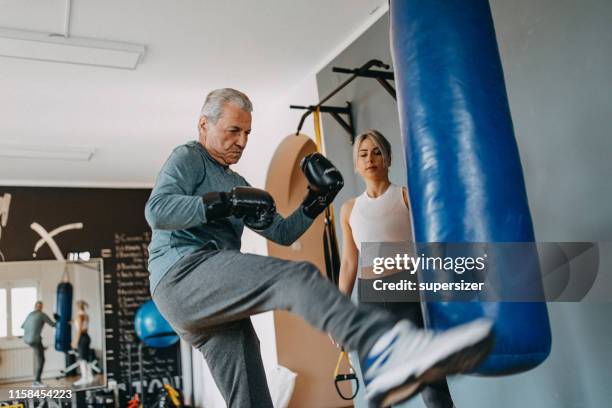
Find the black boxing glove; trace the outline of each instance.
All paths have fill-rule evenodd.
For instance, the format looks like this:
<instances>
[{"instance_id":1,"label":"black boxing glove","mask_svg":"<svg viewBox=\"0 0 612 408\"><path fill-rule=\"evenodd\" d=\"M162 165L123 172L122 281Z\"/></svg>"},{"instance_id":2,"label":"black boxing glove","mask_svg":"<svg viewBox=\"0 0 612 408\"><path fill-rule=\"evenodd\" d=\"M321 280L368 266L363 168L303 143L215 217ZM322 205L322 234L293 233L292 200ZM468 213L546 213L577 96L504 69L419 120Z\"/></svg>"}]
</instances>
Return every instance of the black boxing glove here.
<instances>
[{"instance_id":1,"label":"black boxing glove","mask_svg":"<svg viewBox=\"0 0 612 408\"><path fill-rule=\"evenodd\" d=\"M228 217L232 215L243 219L244 224L255 230L262 230L267 228L272 224L276 210L275 204L273 199L269 193L263 190L251 187L243 187L234 187L229 193L223 192L211 192L206 194L202 197L205 207L206 216L207 220L212 221L222 218Z\"/></svg>"},{"instance_id":2,"label":"black boxing glove","mask_svg":"<svg viewBox=\"0 0 612 408\"><path fill-rule=\"evenodd\" d=\"M303 211L305 215L312 219L316 218L333 200L344 185L342 176L339 170L325 157L319 153L314 153L308 155L302 159L300 166L309 184L307 194L301 205Z\"/></svg>"},{"instance_id":3,"label":"black boxing glove","mask_svg":"<svg viewBox=\"0 0 612 408\"><path fill-rule=\"evenodd\" d=\"M243 217L244 224L254 230L264 230L271 226L273 222L276 213L276 209L274 199L267 191L249 187L236 187L232 190L235 210L234 215L238 217Z\"/></svg>"}]
</instances>

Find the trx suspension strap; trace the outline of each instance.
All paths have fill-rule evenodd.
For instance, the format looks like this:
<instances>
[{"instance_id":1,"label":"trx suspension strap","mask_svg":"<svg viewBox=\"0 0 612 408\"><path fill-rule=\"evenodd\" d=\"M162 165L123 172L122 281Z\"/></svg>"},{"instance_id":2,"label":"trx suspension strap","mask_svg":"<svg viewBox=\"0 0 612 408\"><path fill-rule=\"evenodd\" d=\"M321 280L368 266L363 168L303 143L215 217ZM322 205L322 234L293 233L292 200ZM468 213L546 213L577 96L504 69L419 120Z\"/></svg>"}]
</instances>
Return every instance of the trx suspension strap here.
<instances>
[{"instance_id":1,"label":"trx suspension strap","mask_svg":"<svg viewBox=\"0 0 612 408\"><path fill-rule=\"evenodd\" d=\"M327 277L337 286L339 282L340 259L338 249L337 239L334 226L335 222L334 218L333 205L330 204L325 210L324 217L324 251ZM343 400L351 400L355 398L359 389L359 381L346 351L342 347L334 372L334 384L338 394ZM315 138L317 149L321 154L325 155L324 148L322 141L320 122L320 110L318 106L313 113ZM352 395L348 397L343 394L338 384L344 381L355 381L355 389ZM345 358L349 366L349 372L345 374L339 374L341 362Z\"/></svg>"},{"instance_id":2,"label":"trx suspension strap","mask_svg":"<svg viewBox=\"0 0 612 408\"><path fill-rule=\"evenodd\" d=\"M326 272L328 279L338 286L338 282L340 266L340 259L338 249L337 239L334 226L335 224L333 208L332 203L325 209L324 216L324 234L323 238L324 244L324 249ZM315 135L315 139L318 153L325 155L324 147L322 140L320 122L320 110L317 106L313 113Z\"/></svg>"},{"instance_id":3,"label":"trx suspension strap","mask_svg":"<svg viewBox=\"0 0 612 408\"><path fill-rule=\"evenodd\" d=\"M350 400L354 399L357 394L359 390L359 381L355 373L354 367L353 367L346 351L342 347L336 366L334 373L334 384L338 394L342 399L346 400ZM352 395L349 397L345 396L341 391L338 383L344 381L352 381L353 379L355 382L355 388ZM349 372L346 374L339 374L340 366L343 359L347 359L346 360L349 366Z\"/></svg>"},{"instance_id":4,"label":"trx suspension strap","mask_svg":"<svg viewBox=\"0 0 612 408\"><path fill-rule=\"evenodd\" d=\"M314 122L315 138L315 142L317 147L317 151L322 154L325 155L324 148L322 141L321 131L320 124L320 108L318 107L314 110L313 115Z\"/></svg>"}]
</instances>

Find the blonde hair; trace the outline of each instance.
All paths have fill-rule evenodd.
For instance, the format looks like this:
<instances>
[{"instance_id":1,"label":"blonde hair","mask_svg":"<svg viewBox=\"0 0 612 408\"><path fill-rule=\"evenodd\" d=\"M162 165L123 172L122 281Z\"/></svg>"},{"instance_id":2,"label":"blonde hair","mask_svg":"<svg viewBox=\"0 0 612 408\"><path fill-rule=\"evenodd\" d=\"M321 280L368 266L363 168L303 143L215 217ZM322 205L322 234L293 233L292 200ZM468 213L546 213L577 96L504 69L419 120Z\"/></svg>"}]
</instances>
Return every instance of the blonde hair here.
<instances>
[{"instance_id":1,"label":"blonde hair","mask_svg":"<svg viewBox=\"0 0 612 408\"><path fill-rule=\"evenodd\" d=\"M391 146L388 140L381 133L376 130L372 129L368 129L363 133L358 136L355 140L353 147L353 157L355 172L357 172L357 164L359 153L359 148L362 142L369 138L380 151L383 157L383 160L387 168L391 166L391 161L392 157Z\"/></svg>"},{"instance_id":2,"label":"blonde hair","mask_svg":"<svg viewBox=\"0 0 612 408\"><path fill-rule=\"evenodd\" d=\"M79 300L77 302L76 300L76 305L79 309L80 308L84 309L89 306L87 302L83 300Z\"/></svg>"}]
</instances>

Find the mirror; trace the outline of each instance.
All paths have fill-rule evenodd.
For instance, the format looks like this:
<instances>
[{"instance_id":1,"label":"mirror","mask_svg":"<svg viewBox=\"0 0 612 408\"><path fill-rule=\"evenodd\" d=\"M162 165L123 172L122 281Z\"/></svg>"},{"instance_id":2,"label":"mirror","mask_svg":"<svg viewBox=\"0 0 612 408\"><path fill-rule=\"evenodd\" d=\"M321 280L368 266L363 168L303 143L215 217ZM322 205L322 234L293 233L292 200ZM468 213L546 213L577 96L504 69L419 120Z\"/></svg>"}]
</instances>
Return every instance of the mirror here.
<instances>
[{"instance_id":1,"label":"mirror","mask_svg":"<svg viewBox=\"0 0 612 408\"><path fill-rule=\"evenodd\" d=\"M50 261L0 262L0 387L17 389L40 387L82 390L106 386L107 378L105 363L106 359L105 341L103 285L103 262L99 259L76 262Z\"/></svg>"}]
</instances>

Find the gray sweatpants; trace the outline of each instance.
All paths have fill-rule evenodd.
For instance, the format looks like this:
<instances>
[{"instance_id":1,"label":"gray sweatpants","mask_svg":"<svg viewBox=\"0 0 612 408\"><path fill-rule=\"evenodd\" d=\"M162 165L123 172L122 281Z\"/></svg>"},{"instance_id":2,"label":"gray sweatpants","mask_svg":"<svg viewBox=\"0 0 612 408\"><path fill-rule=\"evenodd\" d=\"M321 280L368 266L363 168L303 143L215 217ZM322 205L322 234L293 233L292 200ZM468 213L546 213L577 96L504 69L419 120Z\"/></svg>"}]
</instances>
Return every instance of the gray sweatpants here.
<instances>
[{"instance_id":1,"label":"gray sweatpants","mask_svg":"<svg viewBox=\"0 0 612 408\"><path fill-rule=\"evenodd\" d=\"M44 349L42 342L31 343L30 346L33 350L34 356L34 382L41 382L41 377L43 370L45 362Z\"/></svg>"},{"instance_id":2,"label":"gray sweatpants","mask_svg":"<svg viewBox=\"0 0 612 408\"><path fill-rule=\"evenodd\" d=\"M367 305L356 306L331 283L320 275L319 271L312 263L288 261L276 258L243 253L233 250L198 251L182 259L162 278L155 290L153 299L162 314L181 337L202 353L212 373L215 382L229 407L272 407L260 353L259 342L249 319L251 315L275 309L287 310L299 315L312 326L330 334L349 350L356 350L362 358L382 334L393 326L397 320L392 314L381 309Z\"/></svg>"}]
</instances>

